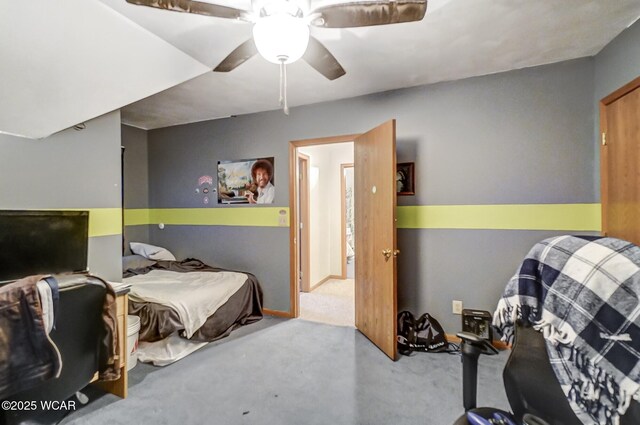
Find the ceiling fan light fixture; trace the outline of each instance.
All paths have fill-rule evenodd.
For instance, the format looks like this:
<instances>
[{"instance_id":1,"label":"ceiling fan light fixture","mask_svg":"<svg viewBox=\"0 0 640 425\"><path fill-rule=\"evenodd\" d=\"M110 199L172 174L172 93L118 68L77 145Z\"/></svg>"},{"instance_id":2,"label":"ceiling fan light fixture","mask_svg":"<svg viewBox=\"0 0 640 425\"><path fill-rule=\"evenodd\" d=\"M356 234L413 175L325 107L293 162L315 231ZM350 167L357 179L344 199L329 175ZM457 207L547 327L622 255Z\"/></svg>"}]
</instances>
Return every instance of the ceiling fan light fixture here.
<instances>
[{"instance_id":1,"label":"ceiling fan light fixture","mask_svg":"<svg viewBox=\"0 0 640 425\"><path fill-rule=\"evenodd\" d=\"M268 61L277 64L285 63L286 64L293 63L302 57L306 50L309 39L309 26L302 18L293 16L285 11L268 16L264 16L258 19L253 28L253 33L254 39L258 52Z\"/></svg>"}]
</instances>

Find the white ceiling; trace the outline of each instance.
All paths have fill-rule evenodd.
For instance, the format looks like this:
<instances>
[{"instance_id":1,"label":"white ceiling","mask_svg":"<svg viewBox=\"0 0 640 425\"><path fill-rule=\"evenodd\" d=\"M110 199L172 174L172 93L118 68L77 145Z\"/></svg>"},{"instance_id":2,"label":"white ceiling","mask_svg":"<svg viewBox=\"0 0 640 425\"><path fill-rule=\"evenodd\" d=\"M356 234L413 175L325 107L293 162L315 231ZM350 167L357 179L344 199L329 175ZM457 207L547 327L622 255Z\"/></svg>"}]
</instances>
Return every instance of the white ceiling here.
<instances>
[{"instance_id":1,"label":"white ceiling","mask_svg":"<svg viewBox=\"0 0 640 425\"><path fill-rule=\"evenodd\" d=\"M0 24L0 132L33 138L41 138L109 112L207 72L206 66L97 1L77 0L50 1L46 0L9 1L1 1Z\"/></svg>"},{"instance_id":2,"label":"white ceiling","mask_svg":"<svg viewBox=\"0 0 640 425\"><path fill-rule=\"evenodd\" d=\"M251 24L131 5L122 0L3 1L0 17L0 132L36 137L42 137L121 107L123 123L147 129L268 110L278 109L278 67L256 56L230 73L210 72L232 50L251 36ZM288 66L289 102L291 107L394 89L482 75L594 55L640 16L640 0L430 0L423 22L351 29L312 28L312 33L335 55L348 73L335 81L328 81L302 60ZM249 9L250 0L207 1Z\"/></svg>"}]
</instances>

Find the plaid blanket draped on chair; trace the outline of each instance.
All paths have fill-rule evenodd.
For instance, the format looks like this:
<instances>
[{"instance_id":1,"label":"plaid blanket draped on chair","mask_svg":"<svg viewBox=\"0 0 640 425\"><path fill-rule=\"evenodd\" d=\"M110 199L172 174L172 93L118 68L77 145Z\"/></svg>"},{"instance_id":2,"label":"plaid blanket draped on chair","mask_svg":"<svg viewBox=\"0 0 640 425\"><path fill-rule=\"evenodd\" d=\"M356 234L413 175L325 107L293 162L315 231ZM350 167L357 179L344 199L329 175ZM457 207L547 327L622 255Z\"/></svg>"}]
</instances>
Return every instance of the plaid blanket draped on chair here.
<instances>
[{"instance_id":1,"label":"plaid blanket draped on chair","mask_svg":"<svg viewBox=\"0 0 640 425\"><path fill-rule=\"evenodd\" d=\"M544 333L551 364L561 386L578 418L585 424L618 424L620 415L624 414L632 398L640 396L640 247L620 239L582 236L561 236L544 240L533 247L515 275L509 282L498 304L493 323L503 334L503 341L512 340L515 321L519 320Z\"/></svg>"}]
</instances>

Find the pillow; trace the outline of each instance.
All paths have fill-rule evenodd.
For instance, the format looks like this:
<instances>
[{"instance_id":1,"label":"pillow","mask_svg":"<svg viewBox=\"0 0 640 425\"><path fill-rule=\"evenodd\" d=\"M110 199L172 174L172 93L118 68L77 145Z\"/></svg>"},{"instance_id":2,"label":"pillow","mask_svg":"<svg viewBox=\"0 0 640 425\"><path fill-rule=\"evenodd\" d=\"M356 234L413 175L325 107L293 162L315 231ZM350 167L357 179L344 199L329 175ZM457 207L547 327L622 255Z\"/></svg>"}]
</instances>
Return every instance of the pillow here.
<instances>
[{"instance_id":1,"label":"pillow","mask_svg":"<svg viewBox=\"0 0 640 425\"><path fill-rule=\"evenodd\" d=\"M122 257L122 268L123 272L129 270L138 269L142 269L156 264L156 261L150 260L140 255L127 255Z\"/></svg>"},{"instance_id":2,"label":"pillow","mask_svg":"<svg viewBox=\"0 0 640 425\"><path fill-rule=\"evenodd\" d=\"M140 255L151 260L162 260L175 261L176 259L174 255L170 252L164 248L142 243L132 242L130 244L131 251L135 254Z\"/></svg>"}]
</instances>

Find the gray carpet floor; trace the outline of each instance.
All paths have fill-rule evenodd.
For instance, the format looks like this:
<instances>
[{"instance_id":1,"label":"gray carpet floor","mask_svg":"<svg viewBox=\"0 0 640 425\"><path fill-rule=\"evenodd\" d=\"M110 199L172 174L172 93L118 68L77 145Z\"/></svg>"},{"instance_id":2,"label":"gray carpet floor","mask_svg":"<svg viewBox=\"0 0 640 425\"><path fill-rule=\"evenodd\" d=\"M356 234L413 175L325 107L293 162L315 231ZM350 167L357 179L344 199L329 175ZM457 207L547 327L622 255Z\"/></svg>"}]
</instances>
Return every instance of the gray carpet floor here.
<instances>
[{"instance_id":1,"label":"gray carpet floor","mask_svg":"<svg viewBox=\"0 0 640 425\"><path fill-rule=\"evenodd\" d=\"M355 328L334 326L306 321L266 318L261 321L237 330L228 338L212 343L184 359L164 368L140 364L130 371L129 397L123 400L109 394L102 394L85 407L69 415L62 423L67 425L102 424L218 424L222 425L269 424L372 424L422 424L449 425L462 413L461 364L458 355L418 353L392 362ZM509 409L500 376L509 352L503 352L496 356L482 356L480 363L478 404Z\"/></svg>"}]
</instances>

